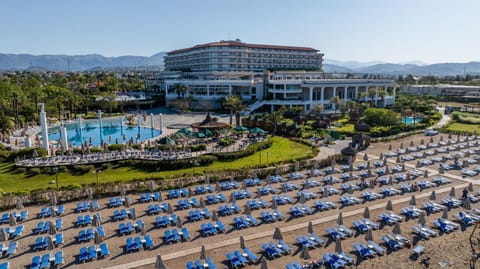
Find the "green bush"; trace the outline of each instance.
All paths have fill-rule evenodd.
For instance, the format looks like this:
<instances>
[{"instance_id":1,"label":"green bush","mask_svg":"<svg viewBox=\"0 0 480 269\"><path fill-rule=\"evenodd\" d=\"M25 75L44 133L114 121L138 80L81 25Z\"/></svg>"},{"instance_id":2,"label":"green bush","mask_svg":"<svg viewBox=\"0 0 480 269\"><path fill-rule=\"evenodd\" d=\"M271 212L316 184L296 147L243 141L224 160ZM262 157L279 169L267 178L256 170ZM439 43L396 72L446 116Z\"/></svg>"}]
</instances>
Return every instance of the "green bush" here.
<instances>
[{"instance_id":1,"label":"green bush","mask_svg":"<svg viewBox=\"0 0 480 269\"><path fill-rule=\"evenodd\" d=\"M86 174L92 171L93 171L94 167L93 165L73 165L69 167L72 174L75 175L81 175Z\"/></svg>"},{"instance_id":2,"label":"green bush","mask_svg":"<svg viewBox=\"0 0 480 269\"><path fill-rule=\"evenodd\" d=\"M222 139L217 143L221 146L227 146L232 144L235 143L235 140L234 140L230 138L224 138L226 139Z\"/></svg>"},{"instance_id":3,"label":"green bush","mask_svg":"<svg viewBox=\"0 0 480 269\"><path fill-rule=\"evenodd\" d=\"M123 149L124 145L122 144L110 144L112 145L108 145L108 150L111 151L121 151Z\"/></svg>"},{"instance_id":4,"label":"green bush","mask_svg":"<svg viewBox=\"0 0 480 269\"><path fill-rule=\"evenodd\" d=\"M31 168L27 169L27 176L35 176L39 174L41 174L41 170L38 168Z\"/></svg>"},{"instance_id":5,"label":"green bush","mask_svg":"<svg viewBox=\"0 0 480 269\"><path fill-rule=\"evenodd\" d=\"M461 123L472 124L480 124L480 115L456 111L451 114L452 115L452 119L456 121Z\"/></svg>"},{"instance_id":6,"label":"green bush","mask_svg":"<svg viewBox=\"0 0 480 269\"><path fill-rule=\"evenodd\" d=\"M267 141L248 145L247 148L241 151L231 152L221 152L213 153L213 155L217 157L220 160L233 160L252 155L257 151L265 149L271 147L273 141L270 137Z\"/></svg>"},{"instance_id":7,"label":"green bush","mask_svg":"<svg viewBox=\"0 0 480 269\"><path fill-rule=\"evenodd\" d=\"M35 151L38 157L46 157L48 154L46 150L42 148L28 148L24 149L14 152L8 156L8 161L14 161L17 157L24 158L31 158L35 155Z\"/></svg>"},{"instance_id":8,"label":"green bush","mask_svg":"<svg viewBox=\"0 0 480 269\"><path fill-rule=\"evenodd\" d=\"M369 108L364 112L363 117L364 115L364 120L368 125L373 126L391 126L400 125L402 122L401 115L388 109L382 108Z\"/></svg>"},{"instance_id":9,"label":"green bush","mask_svg":"<svg viewBox=\"0 0 480 269\"><path fill-rule=\"evenodd\" d=\"M197 145L193 145L189 147L192 152L205 151L207 149L207 145L205 144L201 144Z\"/></svg>"}]
</instances>

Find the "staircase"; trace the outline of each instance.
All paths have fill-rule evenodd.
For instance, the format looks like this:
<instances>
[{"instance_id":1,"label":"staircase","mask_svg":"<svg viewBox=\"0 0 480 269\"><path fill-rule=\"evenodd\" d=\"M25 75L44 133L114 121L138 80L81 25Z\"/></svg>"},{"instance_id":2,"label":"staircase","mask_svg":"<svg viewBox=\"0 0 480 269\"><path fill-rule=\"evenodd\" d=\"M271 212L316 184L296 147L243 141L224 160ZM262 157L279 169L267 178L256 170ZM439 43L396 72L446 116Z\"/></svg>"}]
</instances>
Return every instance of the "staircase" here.
<instances>
[{"instance_id":1,"label":"staircase","mask_svg":"<svg viewBox=\"0 0 480 269\"><path fill-rule=\"evenodd\" d=\"M255 111L255 110L263 106L264 105L264 101L262 100L257 100L256 102L252 104L245 110L245 115L247 116L251 116L249 115Z\"/></svg>"}]
</instances>

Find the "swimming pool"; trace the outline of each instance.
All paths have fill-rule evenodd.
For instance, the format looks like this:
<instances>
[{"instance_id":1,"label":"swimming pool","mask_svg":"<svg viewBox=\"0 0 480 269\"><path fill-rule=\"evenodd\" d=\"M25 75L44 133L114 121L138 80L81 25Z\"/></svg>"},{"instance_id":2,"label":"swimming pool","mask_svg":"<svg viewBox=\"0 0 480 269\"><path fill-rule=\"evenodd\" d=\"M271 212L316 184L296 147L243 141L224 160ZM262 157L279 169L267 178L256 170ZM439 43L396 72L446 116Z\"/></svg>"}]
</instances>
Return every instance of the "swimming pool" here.
<instances>
[{"instance_id":1,"label":"swimming pool","mask_svg":"<svg viewBox=\"0 0 480 269\"><path fill-rule=\"evenodd\" d=\"M414 123L414 121L413 117L403 117L403 123L408 124L418 123L424 118L418 117L417 116Z\"/></svg>"},{"instance_id":2,"label":"swimming pool","mask_svg":"<svg viewBox=\"0 0 480 269\"><path fill-rule=\"evenodd\" d=\"M81 146L85 142L90 145L100 145L102 140L107 144L126 143L130 140L136 141L144 141L155 137L161 134L161 130L145 127L131 126L121 125L120 118L107 118L102 120L102 130L100 134L99 121L97 120L82 120L82 128L79 128L78 122L67 124L65 124L67 131L68 142L73 146L77 147ZM58 141L60 138L60 126L49 128L49 140Z\"/></svg>"}]
</instances>

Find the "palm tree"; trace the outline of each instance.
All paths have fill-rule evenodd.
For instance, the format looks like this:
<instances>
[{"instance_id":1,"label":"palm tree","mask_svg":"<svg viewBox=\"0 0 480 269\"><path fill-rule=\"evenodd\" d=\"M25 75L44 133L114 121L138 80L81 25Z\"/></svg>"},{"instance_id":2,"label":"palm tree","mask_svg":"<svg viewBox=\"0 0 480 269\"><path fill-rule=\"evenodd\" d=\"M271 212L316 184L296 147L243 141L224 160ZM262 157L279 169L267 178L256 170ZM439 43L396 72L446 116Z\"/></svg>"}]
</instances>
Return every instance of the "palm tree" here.
<instances>
[{"instance_id":1,"label":"palm tree","mask_svg":"<svg viewBox=\"0 0 480 269\"><path fill-rule=\"evenodd\" d=\"M373 107L374 103L374 99L376 95L376 90L372 88L371 87L368 91L368 96L370 99L370 106Z\"/></svg>"},{"instance_id":2,"label":"palm tree","mask_svg":"<svg viewBox=\"0 0 480 269\"><path fill-rule=\"evenodd\" d=\"M334 115L338 114L337 113L337 109L338 107L341 103L341 101L339 97L337 96L332 96L330 99L330 103L334 105Z\"/></svg>"},{"instance_id":3,"label":"palm tree","mask_svg":"<svg viewBox=\"0 0 480 269\"><path fill-rule=\"evenodd\" d=\"M191 95L189 95L186 97L186 101L188 109L189 110L190 110L191 112L193 103L195 100L193 96L194 95L189 94Z\"/></svg>"},{"instance_id":4,"label":"palm tree","mask_svg":"<svg viewBox=\"0 0 480 269\"><path fill-rule=\"evenodd\" d=\"M227 97L223 100L222 104L224 108L230 111L230 125L232 125L233 116L235 113L235 118L236 126L240 126L240 112L245 109L245 105L243 104L242 99L240 96L236 95L232 95Z\"/></svg>"},{"instance_id":5,"label":"palm tree","mask_svg":"<svg viewBox=\"0 0 480 269\"><path fill-rule=\"evenodd\" d=\"M378 95L380 99L382 105L383 107L384 96L385 98L386 92L384 89L380 89L378 92Z\"/></svg>"},{"instance_id":6,"label":"palm tree","mask_svg":"<svg viewBox=\"0 0 480 269\"><path fill-rule=\"evenodd\" d=\"M323 105L319 104L315 106L314 106L311 111L313 113L317 114L321 114L321 113L324 109Z\"/></svg>"},{"instance_id":7,"label":"palm tree","mask_svg":"<svg viewBox=\"0 0 480 269\"><path fill-rule=\"evenodd\" d=\"M184 98L187 91L187 87L185 85L181 84L176 84L174 85L175 91L177 94L178 98Z\"/></svg>"},{"instance_id":8,"label":"palm tree","mask_svg":"<svg viewBox=\"0 0 480 269\"><path fill-rule=\"evenodd\" d=\"M267 120L271 122L272 124L272 136L276 136L275 135L277 128L278 123L282 117L284 112L282 108L281 109L274 111L271 112L267 114L266 115Z\"/></svg>"},{"instance_id":9,"label":"palm tree","mask_svg":"<svg viewBox=\"0 0 480 269\"><path fill-rule=\"evenodd\" d=\"M365 102L368 95L366 91L363 91L358 94L358 98L360 102Z\"/></svg>"}]
</instances>

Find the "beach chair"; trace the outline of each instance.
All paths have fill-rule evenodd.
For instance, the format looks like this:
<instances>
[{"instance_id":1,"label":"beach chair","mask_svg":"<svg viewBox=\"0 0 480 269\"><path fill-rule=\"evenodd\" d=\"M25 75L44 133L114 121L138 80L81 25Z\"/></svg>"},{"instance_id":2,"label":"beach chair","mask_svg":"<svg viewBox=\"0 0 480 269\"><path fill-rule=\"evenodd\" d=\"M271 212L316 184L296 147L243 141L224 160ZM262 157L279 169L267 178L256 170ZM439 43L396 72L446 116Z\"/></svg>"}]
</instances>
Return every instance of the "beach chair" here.
<instances>
[{"instance_id":1,"label":"beach chair","mask_svg":"<svg viewBox=\"0 0 480 269\"><path fill-rule=\"evenodd\" d=\"M187 269L196 269L196 268L193 262L189 261L187 261L186 264L185 263Z\"/></svg>"},{"instance_id":2,"label":"beach chair","mask_svg":"<svg viewBox=\"0 0 480 269\"><path fill-rule=\"evenodd\" d=\"M274 259L279 257L282 255L279 252L275 251L276 250L270 247L270 246L265 243L264 243L261 245L262 249L269 258Z\"/></svg>"},{"instance_id":3,"label":"beach chair","mask_svg":"<svg viewBox=\"0 0 480 269\"><path fill-rule=\"evenodd\" d=\"M42 254L40 267L41 269L50 268L50 253L48 253L43 255Z\"/></svg>"},{"instance_id":4,"label":"beach chair","mask_svg":"<svg viewBox=\"0 0 480 269\"><path fill-rule=\"evenodd\" d=\"M103 258L109 256L110 254L107 244L104 242L99 245L100 251L99 257L100 255Z\"/></svg>"},{"instance_id":5,"label":"beach chair","mask_svg":"<svg viewBox=\"0 0 480 269\"><path fill-rule=\"evenodd\" d=\"M383 255L385 251L384 248L381 247L373 241L372 240L368 240L367 243L369 248L374 249L378 255Z\"/></svg>"},{"instance_id":6,"label":"beach chair","mask_svg":"<svg viewBox=\"0 0 480 269\"><path fill-rule=\"evenodd\" d=\"M211 216L211 214L209 210L208 211L208 207L207 209L206 207L202 209L202 214L205 219L209 219Z\"/></svg>"},{"instance_id":7,"label":"beach chair","mask_svg":"<svg viewBox=\"0 0 480 269\"><path fill-rule=\"evenodd\" d=\"M373 256L372 254L372 250L371 249L367 247L367 248L362 247L360 244L354 243L353 242L353 247L357 253L358 253L361 258L367 258ZM373 253L375 253L374 251Z\"/></svg>"},{"instance_id":8,"label":"beach chair","mask_svg":"<svg viewBox=\"0 0 480 269\"><path fill-rule=\"evenodd\" d=\"M91 225L92 223L92 219L91 215L85 215L84 218L84 223L85 227L87 225Z\"/></svg>"},{"instance_id":9,"label":"beach chair","mask_svg":"<svg viewBox=\"0 0 480 269\"><path fill-rule=\"evenodd\" d=\"M62 216L64 214L65 210L65 206L63 205L59 205L57 209L56 215L58 216Z\"/></svg>"},{"instance_id":10,"label":"beach chair","mask_svg":"<svg viewBox=\"0 0 480 269\"><path fill-rule=\"evenodd\" d=\"M10 233L10 239L15 239L17 236L21 236L23 232L24 226L22 225L15 227L15 229L11 235Z\"/></svg>"},{"instance_id":11,"label":"beach chair","mask_svg":"<svg viewBox=\"0 0 480 269\"><path fill-rule=\"evenodd\" d=\"M64 258L63 251L57 251L54 255L54 267L58 267L63 265L64 263Z\"/></svg>"},{"instance_id":12,"label":"beach chair","mask_svg":"<svg viewBox=\"0 0 480 269\"><path fill-rule=\"evenodd\" d=\"M278 245L281 246L282 251L286 254L288 254L292 253L292 249L282 240L278 239L280 240L277 240Z\"/></svg>"},{"instance_id":13,"label":"beach chair","mask_svg":"<svg viewBox=\"0 0 480 269\"><path fill-rule=\"evenodd\" d=\"M243 265L239 260L233 253L229 252L227 252L226 255L227 259L233 268L238 268L242 266Z\"/></svg>"},{"instance_id":14,"label":"beach chair","mask_svg":"<svg viewBox=\"0 0 480 269\"><path fill-rule=\"evenodd\" d=\"M236 258L240 261L241 265L244 266L247 264L248 264L248 260L243 256L243 253L238 250L235 250L233 254L234 254Z\"/></svg>"},{"instance_id":15,"label":"beach chair","mask_svg":"<svg viewBox=\"0 0 480 269\"><path fill-rule=\"evenodd\" d=\"M55 227L57 231L59 231L63 229L63 219L61 218L59 218L55 220Z\"/></svg>"},{"instance_id":16,"label":"beach chair","mask_svg":"<svg viewBox=\"0 0 480 269\"><path fill-rule=\"evenodd\" d=\"M222 233L226 232L226 229L223 223L219 220L216 222L217 228L217 230Z\"/></svg>"},{"instance_id":17,"label":"beach chair","mask_svg":"<svg viewBox=\"0 0 480 269\"><path fill-rule=\"evenodd\" d=\"M18 222L22 222L26 220L28 217L28 211L26 210L22 211L21 211L19 216L17 216L17 220Z\"/></svg>"},{"instance_id":18,"label":"beach chair","mask_svg":"<svg viewBox=\"0 0 480 269\"><path fill-rule=\"evenodd\" d=\"M305 235L301 235L296 237L296 240L298 244L304 246L308 248L314 248L315 246L314 242L313 242L306 237Z\"/></svg>"},{"instance_id":19,"label":"beach chair","mask_svg":"<svg viewBox=\"0 0 480 269\"><path fill-rule=\"evenodd\" d=\"M175 242L177 242L181 241L181 237L177 229L172 229L171 231L173 235Z\"/></svg>"},{"instance_id":20,"label":"beach chair","mask_svg":"<svg viewBox=\"0 0 480 269\"><path fill-rule=\"evenodd\" d=\"M41 256L37 255L33 257L32 260L31 264L29 268L32 269L40 269L41 263Z\"/></svg>"},{"instance_id":21,"label":"beach chair","mask_svg":"<svg viewBox=\"0 0 480 269\"><path fill-rule=\"evenodd\" d=\"M258 257L248 248L245 248L244 251L244 253L246 253L248 258L251 263L256 263L258 261Z\"/></svg>"},{"instance_id":22,"label":"beach chair","mask_svg":"<svg viewBox=\"0 0 480 269\"><path fill-rule=\"evenodd\" d=\"M181 231L182 233L181 235L183 240L191 240L191 236L187 228L188 227L182 227Z\"/></svg>"},{"instance_id":23,"label":"beach chair","mask_svg":"<svg viewBox=\"0 0 480 269\"><path fill-rule=\"evenodd\" d=\"M217 269L217 267L211 258L212 257L208 257L206 258L206 262L207 264L209 269Z\"/></svg>"},{"instance_id":24,"label":"beach chair","mask_svg":"<svg viewBox=\"0 0 480 269\"><path fill-rule=\"evenodd\" d=\"M361 233L364 233L368 231L369 229L370 231L370 227L361 221L357 220L354 220L352 223L355 229Z\"/></svg>"},{"instance_id":25,"label":"beach chair","mask_svg":"<svg viewBox=\"0 0 480 269\"><path fill-rule=\"evenodd\" d=\"M147 249L152 248L154 244L153 240L149 234L148 234L144 236L145 244L145 249Z\"/></svg>"},{"instance_id":26,"label":"beach chair","mask_svg":"<svg viewBox=\"0 0 480 269\"><path fill-rule=\"evenodd\" d=\"M37 237L35 240L34 244L33 245L33 249L34 251L41 250L45 248L45 243L44 245L43 237Z\"/></svg>"},{"instance_id":27,"label":"beach chair","mask_svg":"<svg viewBox=\"0 0 480 269\"><path fill-rule=\"evenodd\" d=\"M333 253L326 253L322 255L325 262L326 263L331 267L329 268L341 268L345 266L346 264L346 262L341 259L337 256L333 255Z\"/></svg>"},{"instance_id":28,"label":"beach chair","mask_svg":"<svg viewBox=\"0 0 480 269\"><path fill-rule=\"evenodd\" d=\"M64 244L64 240L63 235L62 233L59 233L55 234L55 246L57 247Z\"/></svg>"},{"instance_id":29,"label":"beach chair","mask_svg":"<svg viewBox=\"0 0 480 269\"><path fill-rule=\"evenodd\" d=\"M86 239L87 241L94 240L94 233L92 228L90 228L86 230Z\"/></svg>"},{"instance_id":30,"label":"beach chair","mask_svg":"<svg viewBox=\"0 0 480 269\"><path fill-rule=\"evenodd\" d=\"M88 260L88 248L86 247L82 247L81 246L80 251L78 258L80 263L84 262Z\"/></svg>"},{"instance_id":31,"label":"beach chair","mask_svg":"<svg viewBox=\"0 0 480 269\"><path fill-rule=\"evenodd\" d=\"M95 246L89 246L88 249L88 259L91 260L96 259L97 257L97 252Z\"/></svg>"},{"instance_id":32,"label":"beach chair","mask_svg":"<svg viewBox=\"0 0 480 269\"><path fill-rule=\"evenodd\" d=\"M77 227L84 226L85 224L85 220L83 215L79 215L78 217L77 215L76 225Z\"/></svg>"},{"instance_id":33,"label":"beach chair","mask_svg":"<svg viewBox=\"0 0 480 269\"><path fill-rule=\"evenodd\" d=\"M97 232L99 233L100 237L104 238L106 236L103 226L100 226L96 227Z\"/></svg>"}]
</instances>

